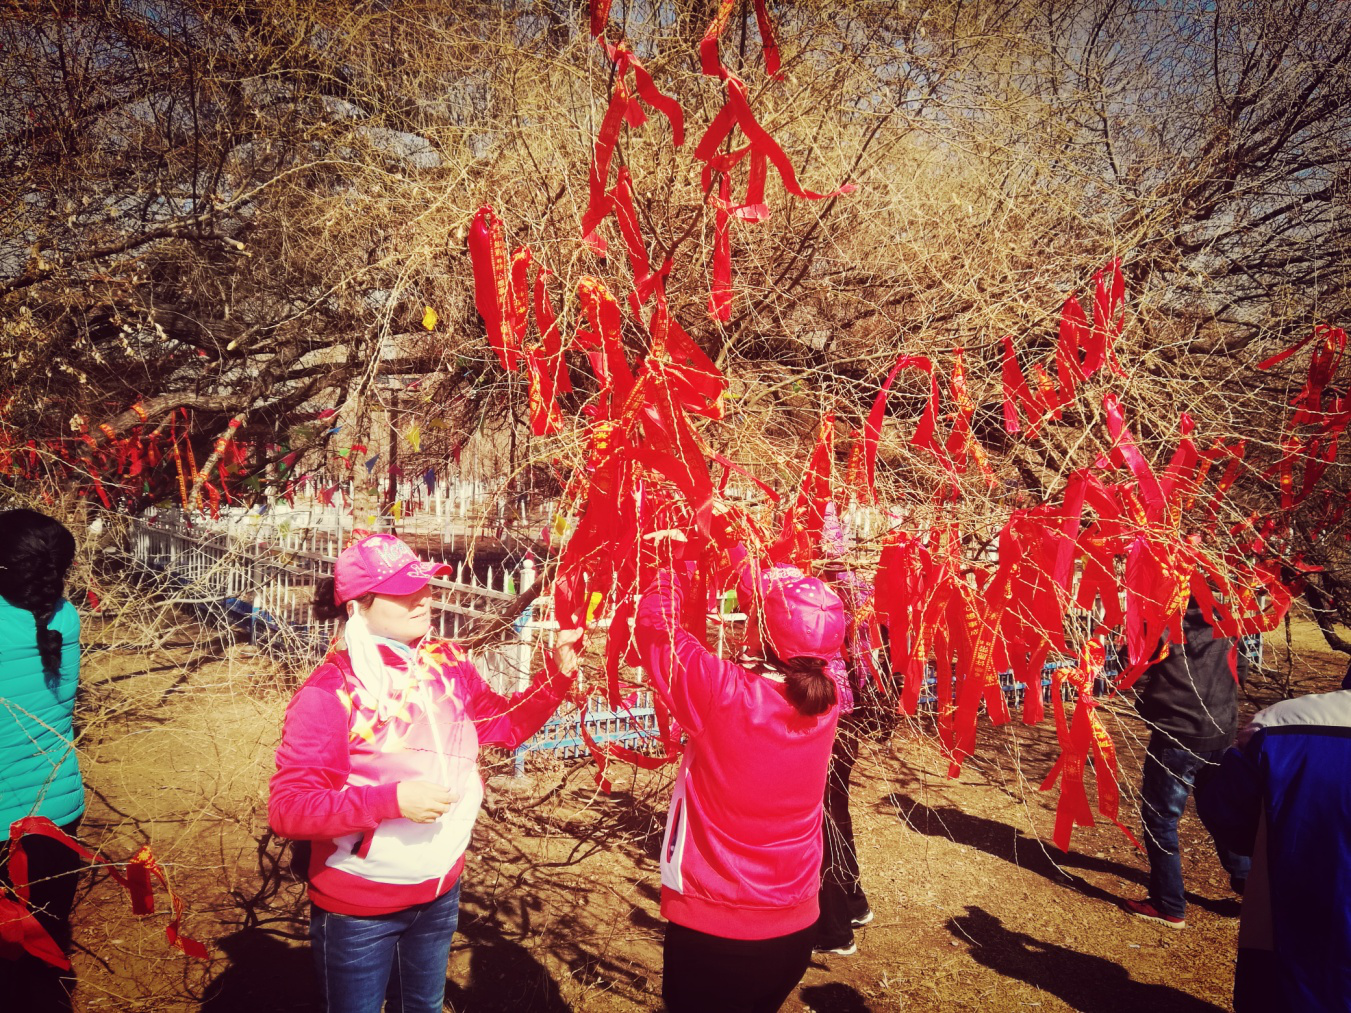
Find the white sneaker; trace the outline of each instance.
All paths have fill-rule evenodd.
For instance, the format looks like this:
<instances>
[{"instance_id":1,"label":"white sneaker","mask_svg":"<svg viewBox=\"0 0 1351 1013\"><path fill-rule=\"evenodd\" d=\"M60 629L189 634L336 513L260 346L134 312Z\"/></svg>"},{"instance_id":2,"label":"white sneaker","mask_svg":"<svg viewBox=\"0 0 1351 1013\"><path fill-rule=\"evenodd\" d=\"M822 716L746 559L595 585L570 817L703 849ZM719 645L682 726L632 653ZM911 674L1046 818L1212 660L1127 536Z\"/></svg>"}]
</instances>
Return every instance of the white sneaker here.
<instances>
[{"instance_id":1,"label":"white sneaker","mask_svg":"<svg viewBox=\"0 0 1351 1013\"><path fill-rule=\"evenodd\" d=\"M865 926L874 920L874 913L870 908L865 914L860 917L851 919L851 926L856 927Z\"/></svg>"}]
</instances>

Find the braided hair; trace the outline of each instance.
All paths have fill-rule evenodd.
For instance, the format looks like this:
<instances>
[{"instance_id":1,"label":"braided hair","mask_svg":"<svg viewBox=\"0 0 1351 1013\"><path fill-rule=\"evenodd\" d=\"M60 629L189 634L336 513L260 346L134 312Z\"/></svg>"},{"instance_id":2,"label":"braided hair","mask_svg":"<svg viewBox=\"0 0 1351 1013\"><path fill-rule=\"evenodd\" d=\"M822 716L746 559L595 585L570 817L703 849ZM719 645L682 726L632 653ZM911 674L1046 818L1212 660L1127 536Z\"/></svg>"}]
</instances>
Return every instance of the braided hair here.
<instances>
[{"instance_id":1,"label":"braided hair","mask_svg":"<svg viewBox=\"0 0 1351 1013\"><path fill-rule=\"evenodd\" d=\"M36 625L36 640L47 686L54 688L59 681L62 635L49 626L62 601L65 577L74 559L76 544L71 532L57 520L28 508L0 512L0 595L12 606L32 612Z\"/></svg>"}]
</instances>

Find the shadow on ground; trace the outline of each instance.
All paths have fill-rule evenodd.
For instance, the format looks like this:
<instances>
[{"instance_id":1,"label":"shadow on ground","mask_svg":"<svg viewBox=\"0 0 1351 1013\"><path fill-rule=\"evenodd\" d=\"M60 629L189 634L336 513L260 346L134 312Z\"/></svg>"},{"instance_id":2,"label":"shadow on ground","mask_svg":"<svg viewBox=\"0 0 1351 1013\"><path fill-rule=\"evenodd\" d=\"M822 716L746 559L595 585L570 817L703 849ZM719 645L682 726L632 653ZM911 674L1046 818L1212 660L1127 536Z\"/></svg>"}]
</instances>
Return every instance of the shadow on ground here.
<instances>
[{"instance_id":1,"label":"shadow on ground","mask_svg":"<svg viewBox=\"0 0 1351 1013\"><path fill-rule=\"evenodd\" d=\"M454 1009L485 1013L565 1013L572 1008L563 1000L558 986L546 967L526 947L511 937L517 933L513 927L504 925L490 913L475 915L473 911L482 911L482 905L466 895L459 929L456 934L453 951L469 950L469 971L466 980L447 980L446 999Z\"/></svg>"},{"instance_id":2,"label":"shadow on ground","mask_svg":"<svg viewBox=\"0 0 1351 1013\"><path fill-rule=\"evenodd\" d=\"M872 1013L872 1009L861 994L850 985L840 982L831 982L801 988L799 995L804 1004L816 1013Z\"/></svg>"},{"instance_id":3,"label":"shadow on ground","mask_svg":"<svg viewBox=\"0 0 1351 1013\"><path fill-rule=\"evenodd\" d=\"M207 1013L316 1013L321 1009L308 945L290 943L256 929L237 932L217 941L229 964L207 987L200 1008ZM453 948L469 950L469 972L466 981L447 980L446 998L455 1009L487 1013L566 1013L569 1009L548 971L523 945L512 940L492 920L469 917L456 934Z\"/></svg>"},{"instance_id":4,"label":"shadow on ground","mask_svg":"<svg viewBox=\"0 0 1351 1013\"><path fill-rule=\"evenodd\" d=\"M1126 969L1106 959L1082 953L1005 928L999 919L978 907L967 906L967 915L951 919L947 927L956 939L969 945L970 957L1006 977L1016 978L1057 997L1074 1009L1088 1013L1149 1010L1153 1013L1225 1013L1223 1008L1168 986L1135 981Z\"/></svg>"},{"instance_id":5,"label":"shadow on ground","mask_svg":"<svg viewBox=\"0 0 1351 1013\"><path fill-rule=\"evenodd\" d=\"M290 942L257 928L238 931L215 941L215 945L224 952L229 966L211 981L204 991L200 1009L208 1013L319 1013L320 1008L309 947L305 944Z\"/></svg>"},{"instance_id":6,"label":"shadow on ground","mask_svg":"<svg viewBox=\"0 0 1351 1013\"><path fill-rule=\"evenodd\" d=\"M1119 905L1124 897L1090 883L1072 869L1108 875L1135 885L1138 889L1126 896L1143 896L1147 889L1147 875L1143 869L1075 852L1062 853L1004 822L966 813L952 806L929 806L901 792L884 796L882 803L892 807L912 830L928 836L941 837L978 850L1037 874L1056 884L1072 889L1088 898ZM1187 902L1224 917L1236 916L1237 904L1229 899L1211 899L1188 892Z\"/></svg>"}]
</instances>

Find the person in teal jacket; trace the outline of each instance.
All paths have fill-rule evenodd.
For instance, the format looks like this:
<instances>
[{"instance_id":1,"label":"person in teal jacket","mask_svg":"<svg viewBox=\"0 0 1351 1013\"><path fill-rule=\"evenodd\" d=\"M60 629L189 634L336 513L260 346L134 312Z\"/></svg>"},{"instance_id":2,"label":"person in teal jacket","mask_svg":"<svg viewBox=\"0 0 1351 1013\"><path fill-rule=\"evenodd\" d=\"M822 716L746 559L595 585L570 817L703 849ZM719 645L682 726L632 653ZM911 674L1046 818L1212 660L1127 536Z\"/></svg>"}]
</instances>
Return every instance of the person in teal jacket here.
<instances>
[{"instance_id":1,"label":"person in teal jacket","mask_svg":"<svg viewBox=\"0 0 1351 1013\"><path fill-rule=\"evenodd\" d=\"M80 621L75 608L64 597L64 581L75 554L75 539L61 523L36 511L21 509L0 512L0 890L11 892L5 866L12 822L27 816L43 816L73 835L85 808L84 789L74 742L73 715L78 678ZM80 860L66 845L31 835L24 840L31 885L29 904L39 922L64 950L70 943L69 915L74 901ZM69 1009L72 978L25 953L16 960L0 955L0 995L17 1010Z\"/></svg>"}]
</instances>

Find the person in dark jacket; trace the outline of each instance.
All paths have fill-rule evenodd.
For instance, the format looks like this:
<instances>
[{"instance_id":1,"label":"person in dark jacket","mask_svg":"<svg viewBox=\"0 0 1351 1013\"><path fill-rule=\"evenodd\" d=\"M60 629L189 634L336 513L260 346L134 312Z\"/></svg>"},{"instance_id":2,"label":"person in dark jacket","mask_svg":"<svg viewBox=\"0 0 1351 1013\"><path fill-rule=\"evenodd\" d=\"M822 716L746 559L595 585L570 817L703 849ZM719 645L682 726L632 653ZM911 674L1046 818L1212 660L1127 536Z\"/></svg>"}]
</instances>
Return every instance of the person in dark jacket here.
<instances>
[{"instance_id":1,"label":"person in dark jacket","mask_svg":"<svg viewBox=\"0 0 1351 1013\"><path fill-rule=\"evenodd\" d=\"M827 673L835 683L841 711L827 777L824 807L821 885L818 897L820 912L816 927L815 952L845 956L856 954L855 929L870 923L874 916L862 884L850 805L850 779L859 751L861 738L874 722L875 698L864 674L866 663L863 655L873 649L867 624L859 624L856 618L874 595L872 583L847 567L843 561L851 545L850 535L833 502L826 505L821 546L826 560L823 577L844 603L848 621L843 652L828 663Z\"/></svg>"},{"instance_id":2,"label":"person in dark jacket","mask_svg":"<svg viewBox=\"0 0 1351 1013\"><path fill-rule=\"evenodd\" d=\"M1188 601L1183 623L1184 643L1167 645L1166 655L1148 668L1136 684L1137 710L1152 731L1146 754L1140 800L1145 847L1150 867L1148 898L1123 902L1130 914L1178 929L1185 928L1185 901L1177 824L1199 775L1214 769L1226 749L1234 742L1238 717L1237 687L1246 677L1247 661L1233 639L1217 635L1194 598ZM1251 862L1217 843L1217 854L1235 892L1242 893Z\"/></svg>"}]
</instances>

